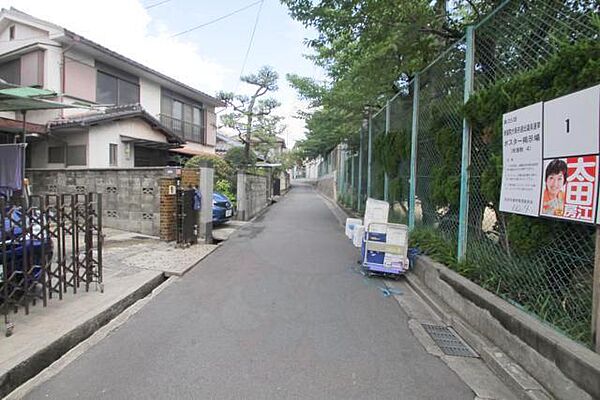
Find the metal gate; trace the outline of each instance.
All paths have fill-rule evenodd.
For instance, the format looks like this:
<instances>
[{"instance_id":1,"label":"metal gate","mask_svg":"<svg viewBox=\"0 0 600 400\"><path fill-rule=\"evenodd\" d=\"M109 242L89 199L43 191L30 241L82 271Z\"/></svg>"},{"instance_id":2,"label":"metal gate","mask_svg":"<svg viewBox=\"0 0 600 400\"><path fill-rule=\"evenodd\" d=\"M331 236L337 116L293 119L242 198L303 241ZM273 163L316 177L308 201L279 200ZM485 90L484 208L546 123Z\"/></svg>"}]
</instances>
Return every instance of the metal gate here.
<instances>
[{"instance_id":1,"label":"metal gate","mask_svg":"<svg viewBox=\"0 0 600 400\"><path fill-rule=\"evenodd\" d=\"M197 214L199 212L194 209L195 191L194 189L189 189L177 188L177 243L184 244L193 244L197 243Z\"/></svg>"},{"instance_id":2,"label":"metal gate","mask_svg":"<svg viewBox=\"0 0 600 400\"><path fill-rule=\"evenodd\" d=\"M16 312L22 307L27 315L30 307L40 300L45 307L48 300L57 297L62 300L63 294L70 290L75 293L83 287L87 292L94 283L102 292L102 194L88 193L86 194L50 194L42 196L30 196L27 206L22 199L10 200L0 198L0 301L0 311L5 317L5 324L9 323L8 317L10 312ZM7 334L11 333L7 326Z\"/></svg>"},{"instance_id":3,"label":"metal gate","mask_svg":"<svg viewBox=\"0 0 600 400\"><path fill-rule=\"evenodd\" d=\"M274 179L273 180L273 194L274 196L278 196L280 195L281 179L276 178Z\"/></svg>"}]
</instances>

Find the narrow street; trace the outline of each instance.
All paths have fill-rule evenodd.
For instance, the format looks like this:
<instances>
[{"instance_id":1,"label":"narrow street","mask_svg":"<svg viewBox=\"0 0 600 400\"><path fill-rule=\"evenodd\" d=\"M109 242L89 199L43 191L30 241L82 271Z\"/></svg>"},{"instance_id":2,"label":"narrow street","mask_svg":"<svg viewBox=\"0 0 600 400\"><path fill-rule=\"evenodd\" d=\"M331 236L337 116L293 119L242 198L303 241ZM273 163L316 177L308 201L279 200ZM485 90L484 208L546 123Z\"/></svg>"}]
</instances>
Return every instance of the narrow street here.
<instances>
[{"instance_id":1,"label":"narrow street","mask_svg":"<svg viewBox=\"0 0 600 400\"><path fill-rule=\"evenodd\" d=\"M428 353L410 330L406 313L393 296L385 297L377 288L355 273L357 251L346 238L334 215L311 187L296 185L293 190L253 223L249 224L187 274L169 286L117 330L28 395L30 399L400 399L473 399L476 395L441 359Z\"/></svg>"}]
</instances>

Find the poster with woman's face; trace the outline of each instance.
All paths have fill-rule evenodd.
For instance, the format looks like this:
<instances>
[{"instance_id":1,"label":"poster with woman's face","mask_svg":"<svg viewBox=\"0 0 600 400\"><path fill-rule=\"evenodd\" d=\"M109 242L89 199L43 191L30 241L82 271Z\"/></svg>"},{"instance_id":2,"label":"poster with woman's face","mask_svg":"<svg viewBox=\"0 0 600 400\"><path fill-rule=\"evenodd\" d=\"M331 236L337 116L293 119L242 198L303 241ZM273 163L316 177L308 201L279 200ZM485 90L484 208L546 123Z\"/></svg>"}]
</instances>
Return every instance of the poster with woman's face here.
<instances>
[{"instance_id":1,"label":"poster with woman's face","mask_svg":"<svg viewBox=\"0 0 600 400\"><path fill-rule=\"evenodd\" d=\"M583 222L593 222L595 213L598 169L598 156L591 155L550 159L544 160L544 170L540 211L541 215L549 216Z\"/></svg>"}]
</instances>

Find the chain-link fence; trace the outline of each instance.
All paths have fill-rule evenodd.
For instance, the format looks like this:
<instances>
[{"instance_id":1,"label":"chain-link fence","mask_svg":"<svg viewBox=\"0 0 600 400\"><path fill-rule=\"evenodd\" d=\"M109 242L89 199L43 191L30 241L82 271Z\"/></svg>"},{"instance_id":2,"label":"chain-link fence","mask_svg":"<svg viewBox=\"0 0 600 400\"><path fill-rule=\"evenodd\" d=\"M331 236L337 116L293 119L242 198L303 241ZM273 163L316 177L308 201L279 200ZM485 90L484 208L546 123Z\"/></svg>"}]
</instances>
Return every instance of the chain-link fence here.
<instances>
[{"instance_id":1,"label":"chain-link fence","mask_svg":"<svg viewBox=\"0 0 600 400\"><path fill-rule=\"evenodd\" d=\"M530 312L582 343L591 344L592 280L594 265L594 226L499 212L499 201L502 170L502 114L541 101L546 101L600 83L600 22L598 1L544 2L530 1L506 1L448 49L424 70L420 72L382 110L374 110L362 130L359 151L345 153L342 192L346 206L362 213L367 196L390 201L390 221L413 224L417 230L442 239L450 253L451 267L482 286ZM415 192L414 209L410 209L411 188ZM416 166L411 181L411 162ZM473 55L473 62L468 64L469 54Z\"/></svg>"}]
</instances>

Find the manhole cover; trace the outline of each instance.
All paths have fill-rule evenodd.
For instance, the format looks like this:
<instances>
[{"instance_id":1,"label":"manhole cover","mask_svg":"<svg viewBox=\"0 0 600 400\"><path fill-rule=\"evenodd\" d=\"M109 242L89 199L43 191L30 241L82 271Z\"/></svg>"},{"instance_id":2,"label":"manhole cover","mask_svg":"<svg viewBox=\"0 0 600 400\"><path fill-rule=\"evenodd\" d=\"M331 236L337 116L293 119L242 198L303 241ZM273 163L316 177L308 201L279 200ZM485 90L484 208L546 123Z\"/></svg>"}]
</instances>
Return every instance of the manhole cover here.
<instances>
[{"instance_id":1,"label":"manhole cover","mask_svg":"<svg viewBox=\"0 0 600 400\"><path fill-rule=\"evenodd\" d=\"M469 347L448 327L444 326L425 324L421 324L425 330L444 353L448 355L462 357L469 357L478 358L478 355Z\"/></svg>"}]
</instances>

